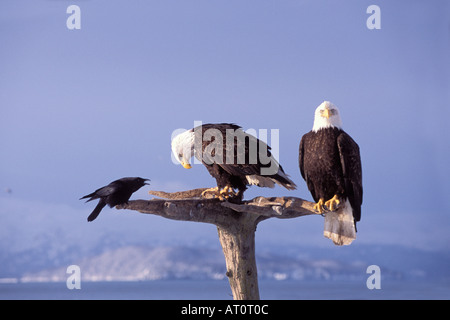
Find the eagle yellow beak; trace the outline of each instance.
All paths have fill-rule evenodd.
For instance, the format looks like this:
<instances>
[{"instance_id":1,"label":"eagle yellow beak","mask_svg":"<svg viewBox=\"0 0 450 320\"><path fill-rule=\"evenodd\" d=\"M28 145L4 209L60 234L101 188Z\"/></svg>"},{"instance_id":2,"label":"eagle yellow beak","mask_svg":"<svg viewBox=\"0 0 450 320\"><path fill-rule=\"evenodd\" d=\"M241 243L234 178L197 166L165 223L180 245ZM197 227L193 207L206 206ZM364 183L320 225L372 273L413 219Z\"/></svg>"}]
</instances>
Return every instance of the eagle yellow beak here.
<instances>
[{"instance_id":1,"label":"eagle yellow beak","mask_svg":"<svg viewBox=\"0 0 450 320\"><path fill-rule=\"evenodd\" d=\"M185 169L190 169L193 167L187 162L183 162L182 165Z\"/></svg>"},{"instance_id":2,"label":"eagle yellow beak","mask_svg":"<svg viewBox=\"0 0 450 320\"><path fill-rule=\"evenodd\" d=\"M326 110L323 110L322 116L328 119L330 118L331 114L330 110L328 109L324 109Z\"/></svg>"}]
</instances>

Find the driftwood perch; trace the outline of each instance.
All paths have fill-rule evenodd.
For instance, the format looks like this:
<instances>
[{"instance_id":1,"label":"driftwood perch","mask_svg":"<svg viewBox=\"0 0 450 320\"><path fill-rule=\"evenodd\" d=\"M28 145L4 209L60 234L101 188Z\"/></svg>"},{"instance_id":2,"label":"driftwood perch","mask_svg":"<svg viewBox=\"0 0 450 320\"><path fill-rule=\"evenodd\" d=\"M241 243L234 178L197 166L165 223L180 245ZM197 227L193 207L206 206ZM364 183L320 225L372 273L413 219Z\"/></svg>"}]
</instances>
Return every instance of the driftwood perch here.
<instances>
[{"instance_id":1,"label":"driftwood perch","mask_svg":"<svg viewBox=\"0 0 450 320\"><path fill-rule=\"evenodd\" d=\"M117 206L116 209L126 209L138 211L142 213L151 214L174 220L200 222L213 224L217 226L219 239L222 246L226 262L227 274L234 300L259 300L259 294L255 253L255 232L258 223L269 218L289 219L307 215L319 214L313 210L314 203L295 197L275 197L269 198L259 197L237 204L217 199L210 199L200 198L201 193L206 189L196 189L186 191L170 193L159 191L152 191L148 193L165 199L139 200L130 201L126 204Z\"/></svg>"}]
</instances>

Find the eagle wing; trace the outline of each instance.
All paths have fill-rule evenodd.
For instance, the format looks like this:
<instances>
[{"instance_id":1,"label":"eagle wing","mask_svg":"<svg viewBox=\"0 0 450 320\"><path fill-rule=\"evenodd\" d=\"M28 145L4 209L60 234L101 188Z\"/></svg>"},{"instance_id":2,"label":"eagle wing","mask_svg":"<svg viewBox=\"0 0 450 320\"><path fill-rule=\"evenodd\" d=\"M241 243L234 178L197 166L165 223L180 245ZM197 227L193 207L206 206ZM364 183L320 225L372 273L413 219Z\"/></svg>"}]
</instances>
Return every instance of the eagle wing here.
<instances>
[{"instance_id":1,"label":"eagle wing","mask_svg":"<svg viewBox=\"0 0 450 320\"><path fill-rule=\"evenodd\" d=\"M315 202L319 201L319 198L318 198L316 193L315 186L309 175L308 177L308 172L305 171L305 144L308 144L307 140L309 140L311 135L311 132L304 134L301 139L299 147L299 164L300 172L307 185L308 188Z\"/></svg>"},{"instance_id":2,"label":"eagle wing","mask_svg":"<svg viewBox=\"0 0 450 320\"><path fill-rule=\"evenodd\" d=\"M304 158L303 160L304 155L304 151L305 135L303 135L300 142L299 149L299 166L301 175L306 182L306 178L304 170Z\"/></svg>"},{"instance_id":3,"label":"eagle wing","mask_svg":"<svg viewBox=\"0 0 450 320\"><path fill-rule=\"evenodd\" d=\"M362 170L359 146L347 133L343 132L338 136L337 140L339 151L341 164L343 172L346 192L350 203L352 207L355 220L359 222L361 214L361 207L363 200L362 174Z\"/></svg>"},{"instance_id":4,"label":"eagle wing","mask_svg":"<svg viewBox=\"0 0 450 320\"><path fill-rule=\"evenodd\" d=\"M284 172L281 166L272 155L270 151L271 148L266 143L252 135L243 131L240 127L234 124L220 123L222 124L211 124L203 125L202 130L203 135L202 150L202 161L207 167L213 163L220 167L231 176L239 177L246 183L254 184L265 187L273 187L275 183L279 184L290 190L297 187ZM219 130L223 138L222 144L214 144L212 139L209 135L205 138L205 133L210 129ZM217 159L222 159L222 161L217 161ZM215 136L214 132L210 133ZM220 151L220 155L216 154Z\"/></svg>"},{"instance_id":5,"label":"eagle wing","mask_svg":"<svg viewBox=\"0 0 450 320\"><path fill-rule=\"evenodd\" d=\"M226 141L223 142L227 149L234 148L234 158L232 163L227 163L227 161L220 165L224 170L233 175L241 176L242 175L261 175L261 168L265 166L270 166L270 161L266 164L260 162L262 158L260 152L266 152L267 160L271 159L270 147L262 141L255 137L242 131L243 137L234 139L233 145L226 145Z\"/></svg>"}]
</instances>

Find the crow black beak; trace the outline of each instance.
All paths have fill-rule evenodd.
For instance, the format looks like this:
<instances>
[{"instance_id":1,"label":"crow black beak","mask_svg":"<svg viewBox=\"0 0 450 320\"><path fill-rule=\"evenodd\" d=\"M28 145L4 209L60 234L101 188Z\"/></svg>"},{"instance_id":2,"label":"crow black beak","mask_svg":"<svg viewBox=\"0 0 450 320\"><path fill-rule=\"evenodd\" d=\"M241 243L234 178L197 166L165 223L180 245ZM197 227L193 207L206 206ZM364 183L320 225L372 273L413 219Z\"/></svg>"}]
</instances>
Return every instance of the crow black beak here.
<instances>
[{"instance_id":1,"label":"crow black beak","mask_svg":"<svg viewBox=\"0 0 450 320\"><path fill-rule=\"evenodd\" d=\"M151 181L150 179L144 179L144 181ZM144 185L150 185L150 183L147 183L145 182Z\"/></svg>"}]
</instances>

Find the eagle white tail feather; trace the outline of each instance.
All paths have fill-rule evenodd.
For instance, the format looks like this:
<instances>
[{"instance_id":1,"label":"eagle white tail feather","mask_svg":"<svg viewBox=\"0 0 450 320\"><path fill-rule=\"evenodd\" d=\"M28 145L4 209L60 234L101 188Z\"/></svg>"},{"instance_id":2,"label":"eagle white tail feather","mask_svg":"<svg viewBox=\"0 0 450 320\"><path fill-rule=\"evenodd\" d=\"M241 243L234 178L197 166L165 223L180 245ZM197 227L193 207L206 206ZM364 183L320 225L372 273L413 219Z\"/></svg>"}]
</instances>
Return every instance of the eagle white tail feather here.
<instances>
[{"instance_id":1,"label":"eagle white tail feather","mask_svg":"<svg viewBox=\"0 0 450 320\"><path fill-rule=\"evenodd\" d=\"M332 240L334 244L339 246L346 245L350 245L356 238L356 233L354 221L353 216L353 211L351 205L347 199L343 206L336 211L326 213L325 217L324 226L324 236Z\"/></svg>"}]
</instances>

